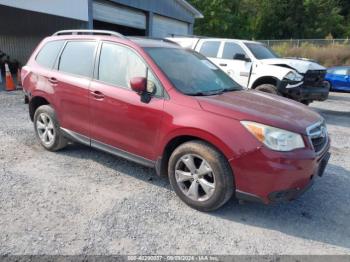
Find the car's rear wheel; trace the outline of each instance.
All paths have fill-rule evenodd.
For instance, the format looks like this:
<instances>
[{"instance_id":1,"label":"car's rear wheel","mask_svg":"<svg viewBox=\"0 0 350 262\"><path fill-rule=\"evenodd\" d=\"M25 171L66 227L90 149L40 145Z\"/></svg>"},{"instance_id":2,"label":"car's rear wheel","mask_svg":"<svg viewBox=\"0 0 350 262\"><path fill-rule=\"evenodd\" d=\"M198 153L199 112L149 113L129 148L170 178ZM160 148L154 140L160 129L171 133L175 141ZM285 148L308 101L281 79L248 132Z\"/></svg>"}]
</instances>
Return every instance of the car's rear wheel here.
<instances>
[{"instance_id":1,"label":"car's rear wheel","mask_svg":"<svg viewBox=\"0 0 350 262\"><path fill-rule=\"evenodd\" d=\"M276 86L275 86L271 84L263 84L258 86L254 89L256 90L272 94L279 95L279 93Z\"/></svg>"},{"instance_id":2,"label":"car's rear wheel","mask_svg":"<svg viewBox=\"0 0 350 262\"><path fill-rule=\"evenodd\" d=\"M56 151L61 149L67 145L67 140L61 132L59 124L57 120L56 115L52 107L48 105L43 105L38 108L35 112L34 117L34 121L35 133L41 144L44 148L50 151Z\"/></svg>"},{"instance_id":3,"label":"car's rear wheel","mask_svg":"<svg viewBox=\"0 0 350 262\"><path fill-rule=\"evenodd\" d=\"M234 181L232 172L227 160L219 151L207 143L200 141L191 141L183 144L174 150L169 160L168 172L171 185L176 193L185 203L194 208L201 211L212 211L224 205L231 197L234 191Z\"/></svg>"}]
</instances>

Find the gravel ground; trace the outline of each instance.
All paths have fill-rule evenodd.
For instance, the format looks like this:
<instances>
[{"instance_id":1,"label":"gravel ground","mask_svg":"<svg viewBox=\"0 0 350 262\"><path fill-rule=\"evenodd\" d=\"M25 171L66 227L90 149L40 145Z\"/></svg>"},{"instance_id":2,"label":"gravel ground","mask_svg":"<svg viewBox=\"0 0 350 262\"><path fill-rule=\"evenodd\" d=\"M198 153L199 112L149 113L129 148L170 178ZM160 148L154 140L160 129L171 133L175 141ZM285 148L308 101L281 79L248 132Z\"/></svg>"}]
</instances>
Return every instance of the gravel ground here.
<instances>
[{"instance_id":1,"label":"gravel ground","mask_svg":"<svg viewBox=\"0 0 350 262\"><path fill-rule=\"evenodd\" d=\"M299 199L287 204L270 206L248 203L240 205L233 199L221 209L213 213L202 213L194 210L183 204L171 189L167 179L157 177L152 170L81 145L73 144L59 153L51 153L44 150L35 139L33 128L27 112L27 105L22 104L22 92L0 93L0 254L104 254L192 254L350 254L350 94L332 93L328 101L320 103L313 103L312 108L322 114L326 118L332 139L332 158L324 176L316 182L314 186Z\"/></svg>"}]
</instances>

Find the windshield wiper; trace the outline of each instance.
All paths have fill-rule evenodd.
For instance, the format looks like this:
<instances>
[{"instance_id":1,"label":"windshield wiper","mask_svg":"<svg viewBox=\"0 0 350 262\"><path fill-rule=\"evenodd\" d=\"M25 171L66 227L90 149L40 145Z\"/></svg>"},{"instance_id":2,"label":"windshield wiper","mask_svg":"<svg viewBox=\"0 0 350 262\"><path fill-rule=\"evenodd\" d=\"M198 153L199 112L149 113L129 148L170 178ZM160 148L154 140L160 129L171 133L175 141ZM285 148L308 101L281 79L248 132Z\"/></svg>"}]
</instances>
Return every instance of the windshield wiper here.
<instances>
[{"instance_id":1,"label":"windshield wiper","mask_svg":"<svg viewBox=\"0 0 350 262\"><path fill-rule=\"evenodd\" d=\"M226 92L237 91L241 90L239 89L241 88L234 86L231 87L222 89L222 92Z\"/></svg>"},{"instance_id":2,"label":"windshield wiper","mask_svg":"<svg viewBox=\"0 0 350 262\"><path fill-rule=\"evenodd\" d=\"M229 92L242 90L239 87L233 86L232 87L219 89L215 90L200 91L191 93L187 93L187 95L194 96L204 96L219 95L225 92Z\"/></svg>"},{"instance_id":3,"label":"windshield wiper","mask_svg":"<svg viewBox=\"0 0 350 262\"><path fill-rule=\"evenodd\" d=\"M194 96L206 96L217 95L221 94L226 90L222 89L219 89L217 90L200 91L191 93L187 93L187 95Z\"/></svg>"}]
</instances>

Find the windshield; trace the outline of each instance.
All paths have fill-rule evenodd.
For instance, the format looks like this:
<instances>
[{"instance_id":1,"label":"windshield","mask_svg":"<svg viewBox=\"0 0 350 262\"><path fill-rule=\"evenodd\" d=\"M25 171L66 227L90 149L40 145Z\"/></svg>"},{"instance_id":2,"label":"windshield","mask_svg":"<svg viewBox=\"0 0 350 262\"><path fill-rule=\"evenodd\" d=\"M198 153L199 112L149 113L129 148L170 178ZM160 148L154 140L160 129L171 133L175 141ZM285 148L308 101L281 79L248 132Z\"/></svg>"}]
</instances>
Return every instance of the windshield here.
<instances>
[{"instance_id":1,"label":"windshield","mask_svg":"<svg viewBox=\"0 0 350 262\"><path fill-rule=\"evenodd\" d=\"M264 59L279 58L279 56L273 51L269 48L262 44L254 43L244 43L258 60Z\"/></svg>"},{"instance_id":2,"label":"windshield","mask_svg":"<svg viewBox=\"0 0 350 262\"><path fill-rule=\"evenodd\" d=\"M172 83L176 89L185 94L190 95L212 95L227 91L241 90L241 87L220 69L207 59L205 57L194 51L177 48L151 47L153 48L145 48L145 50L151 57Z\"/></svg>"}]
</instances>

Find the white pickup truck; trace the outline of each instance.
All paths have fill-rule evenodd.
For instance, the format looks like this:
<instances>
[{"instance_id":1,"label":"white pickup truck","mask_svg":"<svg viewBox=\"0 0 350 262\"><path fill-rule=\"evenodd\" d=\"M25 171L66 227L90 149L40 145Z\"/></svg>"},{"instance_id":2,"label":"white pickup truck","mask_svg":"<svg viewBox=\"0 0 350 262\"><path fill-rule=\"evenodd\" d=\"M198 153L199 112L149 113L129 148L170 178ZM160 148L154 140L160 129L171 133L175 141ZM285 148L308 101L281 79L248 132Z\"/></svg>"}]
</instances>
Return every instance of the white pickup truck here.
<instances>
[{"instance_id":1,"label":"white pickup truck","mask_svg":"<svg viewBox=\"0 0 350 262\"><path fill-rule=\"evenodd\" d=\"M239 84L244 87L281 95L296 100L305 104L308 104L315 100L322 101L328 99L329 87L324 83L324 79L326 72L326 68L313 61L304 59L294 58L280 58L270 49L263 44L258 42L243 40L212 38L190 37L169 37L167 40L174 42L185 48L194 50L202 54L207 57L224 71Z\"/></svg>"}]
</instances>

